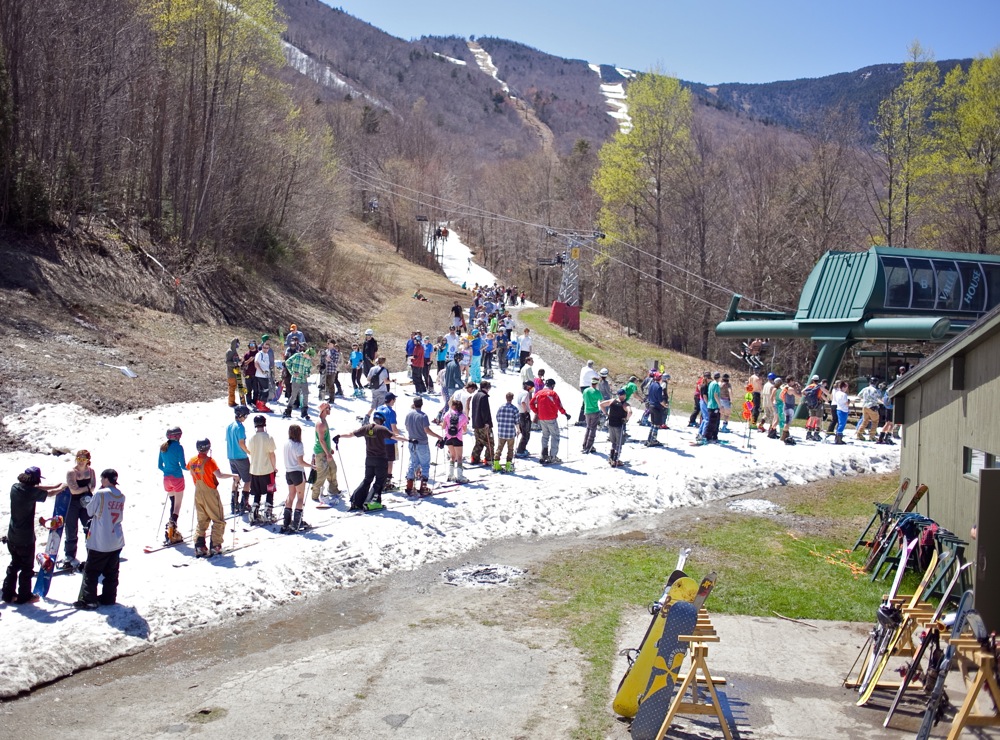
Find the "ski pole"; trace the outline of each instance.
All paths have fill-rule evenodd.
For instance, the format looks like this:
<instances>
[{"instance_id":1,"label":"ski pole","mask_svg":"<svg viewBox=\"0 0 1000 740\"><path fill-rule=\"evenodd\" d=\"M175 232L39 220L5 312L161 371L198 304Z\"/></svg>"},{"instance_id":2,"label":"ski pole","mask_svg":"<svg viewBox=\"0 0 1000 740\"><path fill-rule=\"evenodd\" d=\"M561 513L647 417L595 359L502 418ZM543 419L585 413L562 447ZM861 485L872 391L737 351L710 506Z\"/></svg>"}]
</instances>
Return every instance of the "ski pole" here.
<instances>
[{"instance_id":1,"label":"ski pole","mask_svg":"<svg viewBox=\"0 0 1000 740\"><path fill-rule=\"evenodd\" d=\"M343 474L345 487L345 490L350 491L351 490L346 474L346 469L343 463L342 457L339 451L339 444L335 444L335 448L340 465L340 469Z\"/></svg>"},{"instance_id":2,"label":"ski pole","mask_svg":"<svg viewBox=\"0 0 1000 740\"><path fill-rule=\"evenodd\" d=\"M163 523L163 519L166 509L167 505L170 500L170 496L167 496L164 501L163 507L161 510L161 517L158 524L157 531L157 536L160 531L160 527L162 527Z\"/></svg>"},{"instance_id":3,"label":"ski pole","mask_svg":"<svg viewBox=\"0 0 1000 740\"><path fill-rule=\"evenodd\" d=\"M430 471L428 471L428 478L431 478L430 482L432 487L436 484L436 478L437 466L440 452L441 448L435 445L435 455L433 465L435 469L433 472L433 479L431 476Z\"/></svg>"}]
</instances>

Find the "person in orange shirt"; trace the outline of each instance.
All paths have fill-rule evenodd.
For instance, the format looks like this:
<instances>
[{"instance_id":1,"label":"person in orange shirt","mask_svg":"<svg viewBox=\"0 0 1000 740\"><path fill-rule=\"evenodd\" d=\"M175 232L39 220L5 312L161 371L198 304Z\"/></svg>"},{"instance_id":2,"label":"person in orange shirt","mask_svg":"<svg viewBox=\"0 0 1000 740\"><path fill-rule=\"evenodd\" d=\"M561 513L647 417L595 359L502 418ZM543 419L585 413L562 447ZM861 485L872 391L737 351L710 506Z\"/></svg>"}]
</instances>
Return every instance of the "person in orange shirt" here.
<instances>
[{"instance_id":1,"label":"person in orange shirt","mask_svg":"<svg viewBox=\"0 0 1000 740\"><path fill-rule=\"evenodd\" d=\"M220 495L218 489L218 478L236 478L233 474L223 473L210 455L211 445L210 440L204 439L196 442L198 454L188 462L188 469L195 485L195 507L197 514L197 523L195 545L195 557L210 557L221 553L225 527L225 519ZM211 540L211 547L207 547L205 538L210 521L212 523Z\"/></svg>"}]
</instances>

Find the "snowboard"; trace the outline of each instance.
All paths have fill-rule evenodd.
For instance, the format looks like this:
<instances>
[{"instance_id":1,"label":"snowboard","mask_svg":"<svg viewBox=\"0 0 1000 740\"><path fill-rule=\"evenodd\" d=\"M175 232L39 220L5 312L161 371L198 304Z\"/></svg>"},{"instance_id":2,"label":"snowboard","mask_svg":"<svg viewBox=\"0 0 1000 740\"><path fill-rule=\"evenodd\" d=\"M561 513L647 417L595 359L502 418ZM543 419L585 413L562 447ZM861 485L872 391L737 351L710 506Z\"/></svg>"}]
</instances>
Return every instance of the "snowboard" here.
<instances>
[{"instance_id":1,"label":"snowboard","mask_svg":"<svg viewBox=\"0 0 1000 740\"><path fill-rule=\"evenodd\" d=\"M49 531L48 538L44 550L36 556L39 566L35 584L32 593L44 598L48 593L55 568L64 528L65 519L71 500L72 493L67 489L56 495L53 510L53 515L49 520L41 519Z\"/></svg>"},{"instance_id":2,"label":"snowboard","mask_svg":"<svg viewBox=\"0 0 1000 740\"><path fill-rule=\"evenodd\" d=\"M960 600L951 631L951 640L940 662L936 667L936 681L927 703L927 707L917 734L917 740L928 740L932 727L938 723L942 703L945 693L945 681L957 651L956 639L961 635L973 606L973 591L965 592Z\"/></svg>"},{"instance_id":3,"label":"snowboard","mask_svg":"<svg viewBox=\"0 0 1000 740\"><path fill-rule=\"evenodd\" d=\"M696 628L698 612L714 586L717 575L713 572L703 578L693 602L682 601L672 605L664 621L663 632L656 645L656 654L646 686L639 698L639 706L630 728L633 740L655 740L671 705L678 676L689 646L688 642L680 640L681 636L693 634Z\"/></svg>"}]
</instances>

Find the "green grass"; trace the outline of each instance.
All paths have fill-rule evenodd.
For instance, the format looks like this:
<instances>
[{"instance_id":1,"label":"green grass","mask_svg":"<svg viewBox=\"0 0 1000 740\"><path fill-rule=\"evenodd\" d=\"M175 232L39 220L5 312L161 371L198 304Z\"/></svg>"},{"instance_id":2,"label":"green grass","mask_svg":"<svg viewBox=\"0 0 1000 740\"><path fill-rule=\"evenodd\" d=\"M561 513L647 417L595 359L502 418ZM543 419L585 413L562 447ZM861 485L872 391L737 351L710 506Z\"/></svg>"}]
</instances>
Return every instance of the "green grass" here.
<instances>
[{"instance_id":1,"label":"green grass","mask_svg":"<svg viewBox=\"0 0 1000 740\"><path fill-rule=\"evenodd\" d=\"M873 509L872 502L892 494L892 476L871 476L862 479L828 482L791 489L791 499L784 508L802 522L794 531L771 518L730 514L703 522L684 533L684 542L695 549L684 570L697 579L714 569L718 574L717 584L706 606L710 612L769 617L779 615L800 619L870 621L890 582L881 580L874 583L854 569L864 561L865 552L847 553ZM609 708L608 691L622 613L637 613L659 596L665 580L676 564L677 546L619 544L590 551L575 552L546 564L539 575L544 587L544 614L561 622L588 663L584 694L585 700L575 738L604 738L614 721ZM919 574L907 573L900 593L912 592L919 580Z\"/></svg>"}]
</instances>

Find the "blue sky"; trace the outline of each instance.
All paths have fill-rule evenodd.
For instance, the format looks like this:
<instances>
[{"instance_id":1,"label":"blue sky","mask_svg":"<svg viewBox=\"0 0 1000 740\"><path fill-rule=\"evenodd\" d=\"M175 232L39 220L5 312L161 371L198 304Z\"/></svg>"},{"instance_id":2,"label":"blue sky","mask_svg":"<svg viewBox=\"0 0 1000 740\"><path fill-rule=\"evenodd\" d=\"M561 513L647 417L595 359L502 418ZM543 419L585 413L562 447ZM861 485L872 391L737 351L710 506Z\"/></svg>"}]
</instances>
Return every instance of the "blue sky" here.
<instances>
[{"instance_id":1,"label":"blue sky","mask_svg":"<svg viewBox=\"0 0 1000 740\"><path fill-rule=\"evenodd\" d=\"M426 35L495 36L520 42L558 56L645 70L655 68L687 80L711 84L725 82L760 82L822 76L875 64L904 61L911 42L917 40L939 60L989 55L1000 46L1000 0L832 0L822 3L811 0L635 0L619 3L584 0L331 0L324 1L405 40Z\"/></svg>"}]
</instances>

